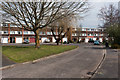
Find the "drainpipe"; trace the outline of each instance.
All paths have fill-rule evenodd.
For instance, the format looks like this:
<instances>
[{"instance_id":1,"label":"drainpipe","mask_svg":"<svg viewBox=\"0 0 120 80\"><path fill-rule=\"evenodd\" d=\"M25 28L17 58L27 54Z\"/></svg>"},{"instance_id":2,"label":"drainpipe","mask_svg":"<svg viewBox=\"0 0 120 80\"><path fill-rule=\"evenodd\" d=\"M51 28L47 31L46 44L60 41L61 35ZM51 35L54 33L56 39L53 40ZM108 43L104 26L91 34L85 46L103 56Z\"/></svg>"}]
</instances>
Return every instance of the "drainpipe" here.
<instances>
[{"instance_id":1,"label":"drainpipe","mask_svg":"<svg viewBox=\"0 0 120 80\"><path fill-rule=\"evenodd\" d=\"M8 25L8 43L10 43L10 22Z\"/></svg>"},{"instance_id":2,"label":"drainpipe","mask_svg":"<svg viewBox=\"0 0 120 80\"><path fill-rule=\"evenodd\" d=\"M22 25L22 44L24 41L24 30Z\"/></svg>"}]
</instances>

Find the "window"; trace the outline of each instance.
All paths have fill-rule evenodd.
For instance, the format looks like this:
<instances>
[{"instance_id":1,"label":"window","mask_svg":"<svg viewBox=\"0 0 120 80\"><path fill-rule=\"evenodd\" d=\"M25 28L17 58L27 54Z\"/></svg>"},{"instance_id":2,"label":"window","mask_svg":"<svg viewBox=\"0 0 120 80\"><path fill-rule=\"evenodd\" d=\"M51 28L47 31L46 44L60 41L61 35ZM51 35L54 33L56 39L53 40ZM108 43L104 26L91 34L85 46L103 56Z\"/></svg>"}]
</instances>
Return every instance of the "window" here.
<instances>
[{"instance_id":1,"label":"window","mask_svg":"<svg viewBox=\"0 0 120 80\"><path fill-rule=\"evenodd\" d=\"M76 33L75 36L77 36Z\"/></svg>"},{"instance_id":2,"label":"window","mask_svg":"<svg viewBox=\"0 0 120 80\"><path fill-rule=\"evenodd\" d=\"M14 25L12 24L10 24L10 27L14 27Z\"/></svg>"},{"instance_id":3,"label":"window","mask_svg":"<svg viewBox=\"0 0 120 80\"><path fill-rule=\"evenodd\" d=\"M22 34L22 32L20 31L18 31L18 34Z\"/></svg>"},{"instance_id":4,"label":"window","mask_svg":"<svg viewBox=\"0 0 120 80\"><path fill-rule=\"evenodd\" d=\"M53 33L56 35L56 32Z\"/></svg>"},{"instance_id":5,"label":"window","mask_svg":"<svg viewBox=\"0 0 120 80\"><path fill-rule=\"evenodd\" d=\"M87 35L90 36L90 34Z\"/></svg>"},{"instance_id":6,"label":"window","mask_svg":"<svg viewBox=\"0 0 120 80\"><path fill-rule=\"evenodd\" d=\"M90 29L87 29L88 32Z\"/></svg>"},{"instance_id":7,"label":"window","mask_svg":"<svg viewBox=\"0 0 120 80\"><path fill-rule=\"evenodd\" d=\"M72 33L72 36L75 36L75 33Z\"/></svg>"},{"instance_id":8,"label":"window","mask_svg":"<svg viewBox=\"0 0 120 80\"><path fill-rule=\"evenodd\" d=\"M39 32L40 35L42 35L42 32Z\"/></svg>"},{"instance_id":9,"label":"window","mask_svg":"<svg viewBox=\"0 0 120 80\"><path fill-rule=\"evenodd\" d=\"M10 34L15 34L15 31L10 31Z\"/></svg>"},{"instance_id":10,"label":"window","mask_svg":"<svg viewBox=\"0 0 120 80\"><path fill-rule=\"evenodd\" d=\"M14 24L10 24L10 27L18 27L18 26Z\"/></svg>"},{"instance_id":11,"label":"window","mask_svg":"<svg viewBox=\"0 0 120 80\"><path fill-rule=\"evenodd\" d=\"M77 30L75 27L75 32Z\"/></svg>"},{"instance_id":12,"label":"window","mask_svg":"<svg viewBox=\"0 0 120 80\"><path fill-rule=\"evenodd\" d=\"M45 32L42 32L43 35L45 35Z\"/></svg>"},{"instance_id":13,"label":"window","mask_svg":"<svg viewBox=\"0 0 120 80\"><path fill-rule=\"evenodd\" d=\"M28 31L24 31L24 34L28 34Z\"/></svg>"},{"instance_id":14,"label":"window","mask_svg":"<svg viewBox=\"0 0 120 80\"><path fill-rule=\"evenodd\" d=\"M51 32L47 32L47 35L51 35Z\"/></svg>"},{"instance_id":15,"label":"window","mask_svg":"<svg viewBox=\"0 0 120 80\"><path fill-rule=\"evenodd\" d=\"M103 34L100 35L103 36Z\"/></svg>"},{"instance_id":16,"label":"window","mask_svg":"<svg viewBox=\"0 0 120 80\"><path fill-rule=\"evenodd\" d=\"M82 34L79 35L82 36Z\"/></svg>"},{"instance_id":17,"label":"window","mask_svg":"<svg viewBox=\"0 0 120 80\"><path fill-rule=\"evenodd\" d=\"M86 36L85 32L84 34L83 32L82 36Z\"/></svg>"},{"instance_id":18,"label":"window","mask_svg":"<svg viewBox=\"0 0 120 80\"><path fill-rule=\"evenodd\" d=\"M30 31L30 34L34 34L34 32L32 31Z\"/></svg>"},{"instance_id":19,"label":"window","mask_svg":"<svg viewBox=\"0 0 120 80\"><path fill-rule=\"evenodd\" d=\"M94 29L91 29L91 31L94 31Z\"/></svg>"},{"instance_id":20,"label":"window","mask_svg":"<svg viewBox=\"0 0 120 80\"><path fill-rule=\"evenodd\" d=\"M98 29L95 30L98 31Z\"/></svg>"},{"instance_id":21,"label":"window","mask_svg":"<svg viewBox=\"0 0 120 80\"><path fill-rule=\"evenodd\" d=\"M18 34L20 34L20 31L18 31Z\"/></svg>"},{"instance_id":22,"label":"window","mask_svg":"<svg viewBox=\"0 0 120 80\"><path fill-rule=\"evenodd\" d=\"M28 37L24 37L24 41L28 41L29 43L29 38Z\"/></svg>"},{"instance_id":23,"label":"window","mask_svg":"<svg viewBox=\"0 0 120 80\"><path fill-rule=\"evenodd\" d=\"M22 29L22 26L21 25L17 25L17 27L21 27Z\"/></svg>"},{"instance_id":24,"label":"window","mask_svg":"<svg viewBox=\"0 0 120 80\"><path fill-rule=\"evenodd\" d=\"M84 34L81 35L84 36Z\"/></svg>"},{"instance_id":25,"label":"window","mask_svg":"<svg viewBox=\"0 0 120 80\"><path fill-rule=\"evenodd\" d=\"M82 31L86 31L87 30L83 28Z\"/></svg>"},{"instance_id":26,"label":"window","mask_svg":"<svg viewBox=\"0 0 120 80\"><path fill-rule=\"evenodd\" d=\"M8 27L8 24L4 23L3 22L3 27Z\"/></svg>"},{"instance_id":27,"label":"window","mask_svg":"<svg viewBox=\"0 0 120 80\"><path fill-rule=\"evenodd\" d=\"M4 34L8 34L8 31L4 31Z\"/></svg>"},{"instance_id":28,"label":"window","mask_svg":"<svg viewBox=\"0 0 120 80\"><path fill-rule=\"evenodd\" d=\"M93 36L93 34L90 35Z\"/></svg>"}]
</instances>

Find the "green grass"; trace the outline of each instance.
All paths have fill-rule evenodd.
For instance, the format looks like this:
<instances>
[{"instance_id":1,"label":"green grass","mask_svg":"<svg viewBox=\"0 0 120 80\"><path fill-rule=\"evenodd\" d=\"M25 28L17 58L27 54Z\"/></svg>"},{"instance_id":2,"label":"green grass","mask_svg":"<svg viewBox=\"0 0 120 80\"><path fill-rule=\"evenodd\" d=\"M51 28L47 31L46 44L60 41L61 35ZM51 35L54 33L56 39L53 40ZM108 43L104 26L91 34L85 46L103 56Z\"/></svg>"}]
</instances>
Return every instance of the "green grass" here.
<instances>
[{"instance_id":1,"label":"green grass","mask_svg":"<svg viewBox=\"0 0 120 80\"><path fill-rule=\"evenodd\" d=\"M35 49L34 46L19 47L15 46L3 46L2 49L2 53L6 56L11 60L18 63L22 63L23 62L35 60L43 57L51 55L60 53L66 51L71 50L77 48L77 46L63 45L58 45L60 46L54 45L41 45L39 49Z\"/></svg>"}]
</instances>

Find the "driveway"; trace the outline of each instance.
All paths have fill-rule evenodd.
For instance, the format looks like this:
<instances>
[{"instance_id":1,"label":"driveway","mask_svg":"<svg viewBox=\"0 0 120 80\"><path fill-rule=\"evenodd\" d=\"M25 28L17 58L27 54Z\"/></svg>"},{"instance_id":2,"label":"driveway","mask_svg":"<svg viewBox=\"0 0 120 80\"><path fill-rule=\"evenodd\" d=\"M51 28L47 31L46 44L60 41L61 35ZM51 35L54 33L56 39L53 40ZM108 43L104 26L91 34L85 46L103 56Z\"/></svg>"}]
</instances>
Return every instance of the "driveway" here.
<instances>
[{"instance_id":1,"label":"driveway","mask_svg":"<svg viewBox=\"0 0 120 80\"><path fill-rule=\"evenodd\" d=\"M9 69L2 70L2 77L5 78L80 78L87 77L87 73L95 69L98 64L103 56L102 53L103 53L103 49L102 46L95 46L91 44L75 44L73 45L77 45L80 47L76 49L71 51L66 52L63 54L49 58L44 59L39 61L38 62L33 64L33 63L24 64L18 65L12 68L7 68Z\"/></svg>"}]
</instances>

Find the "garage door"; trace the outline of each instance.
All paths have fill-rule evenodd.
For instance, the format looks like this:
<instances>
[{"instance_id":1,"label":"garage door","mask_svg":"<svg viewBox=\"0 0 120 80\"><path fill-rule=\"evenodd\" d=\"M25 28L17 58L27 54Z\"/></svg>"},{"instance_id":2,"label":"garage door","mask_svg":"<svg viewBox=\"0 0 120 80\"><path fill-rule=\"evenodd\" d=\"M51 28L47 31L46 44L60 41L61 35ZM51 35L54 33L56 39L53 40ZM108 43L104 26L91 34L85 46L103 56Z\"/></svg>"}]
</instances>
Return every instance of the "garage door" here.
<instances>
[{"instance_id":1,"label":"garage door","mask_svg":"<svg viewBox=\"0 0 120 80\"><path fill-rule=\"evenodd\" d=\"M1 43L8 43L8 38L1 38Z\"/></svg>"},{"instance_id":2,"label":"garage door","mask_svg":"<svg viewBox=\"0 0 120 80\"><path fill-rule=\"evenodd\" d=\"M42 43L46 41L44 40L47 40L47 38L45 37L42 38Z\"/></svg>"},{"instance_id":3,"label":"garage door","mask_svg":"<svg viewBox=\"0 0 120 80\"><path fill-rule=\"evenodd\" d=\"M67 38L63 38L63 42L65 42L66 41L67 43Z\"/></svg>"},{"instance_id":4,"label":"garage door","mask_svg":"<svg viewBox=\"0 0 120 80\"><path fill-rule=\"evenodd\" d=\"M30 43L35 43L35 38L30 38Z\"/></svg>"},{"instance_id":5,"label":"garage door","mask_svg":"<svg viewBox=\"0 0 120 80\"><path fill-rule=\"evenodd\" d=\"M22 43L22 37L16 37L16 43Z\"/></svg>"}]
</instances>

